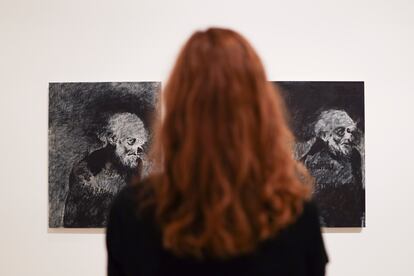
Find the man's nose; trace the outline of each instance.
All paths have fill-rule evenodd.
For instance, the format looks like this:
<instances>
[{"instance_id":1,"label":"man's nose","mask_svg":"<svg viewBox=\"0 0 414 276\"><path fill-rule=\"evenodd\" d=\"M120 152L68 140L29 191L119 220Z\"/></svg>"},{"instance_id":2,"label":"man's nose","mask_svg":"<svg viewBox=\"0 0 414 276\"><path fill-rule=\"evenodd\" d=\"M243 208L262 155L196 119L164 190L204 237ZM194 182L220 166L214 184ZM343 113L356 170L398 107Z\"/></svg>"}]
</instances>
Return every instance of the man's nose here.
<instances>
[{"instance_id":1,"label":"man's nose","mask_svg":"<svg viewBox=\"0 0 414 276\"><path fill-rule=\"evenodd\" d=\"M352 132L346 132L344 136L344 139L347 140L352 141L354 138L354 136Z\"/></svg>"},{"instance_id":2,"label":"man's nose","mask_svg":"<svg viewBox=\"0 0 414 276\"><path fill-rule=\"evenodd\" d=\"M142 147L140 146L138 146L136 150L137 155L138 154L142 154L144 151Z\"/></svg>"}]
</instances>

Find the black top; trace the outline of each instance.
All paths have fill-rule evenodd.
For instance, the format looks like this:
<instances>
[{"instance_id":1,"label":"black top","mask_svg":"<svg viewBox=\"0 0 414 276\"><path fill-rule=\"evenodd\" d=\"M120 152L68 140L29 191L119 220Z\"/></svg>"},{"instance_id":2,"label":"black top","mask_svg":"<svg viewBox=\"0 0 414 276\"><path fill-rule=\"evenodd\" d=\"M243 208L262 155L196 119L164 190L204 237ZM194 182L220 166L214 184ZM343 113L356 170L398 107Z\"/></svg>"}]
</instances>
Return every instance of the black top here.
<instances>
[{"instance_id":1,"label":"black top","mask_svg":"<svg viewBox=\"0 0 414 276\"><path fill-rule=\"evenodd\" d=\"M136 276L169 275L190 275L195 276L210 275L235 275L239 276L248 275L279 275L300 276L305 275L320 276L325 275L325 266L328 261L320 229L317 209L313 203L306 203L303 212L298 218L296 222L280 232L275 238L262 243L253 253L225 260L212 259L203 261L187 258L179 258L162 248L160 232L148 216L138 215L136 198L137 190L133 187L126 187L118 195L113 204L109 217L106 239L108 254L108 276L132 275Z\"/></svg>"}]
</instances>

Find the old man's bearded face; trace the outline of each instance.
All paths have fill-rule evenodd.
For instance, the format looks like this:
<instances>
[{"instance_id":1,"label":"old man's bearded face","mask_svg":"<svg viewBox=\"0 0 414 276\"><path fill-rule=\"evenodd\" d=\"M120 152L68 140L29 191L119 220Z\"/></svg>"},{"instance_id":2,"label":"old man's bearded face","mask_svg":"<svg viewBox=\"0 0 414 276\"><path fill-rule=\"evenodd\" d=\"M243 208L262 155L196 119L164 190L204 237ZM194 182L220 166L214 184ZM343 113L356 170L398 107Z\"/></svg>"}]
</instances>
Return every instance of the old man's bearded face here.
<instances>
[{"instance_id":1,"label":"old man's bearded face","mask_svg":"<svg viewBox=\"0 0 414 276\"><path fill-rule=\"evenodd\" d=\"M337 110L329 110L321 113L317 122L315 126L315 132L322 140L326 142L331 152L336 155L340 155L345 157L349 157L352 153L352 149L355 147L357 135L357 128L356 124L349 116L345 111Z\"/></svg>"},{"instance_id":2,"label":"old man's bearded face","mask_svg":"<svg viewBox=\"0 0 414 276\"><path fill-rule=\"evenodd\" d=\"M331 149L332 150L340 153L346 156L350 155L355 144L354 143L355 138L356 126L352 124L343 124L334 129L329 139L328 140L328 144Z\"/></svg>"},{"instance_id":3,"label":"old man's bearded face","mask_svg":"<svg viewBox=\"0 0 414 276\"><path fill-rule=\"evenodd\" d=\"M133 169L138 167L139 163L144 159L144 144L147 142L148 136L143 123L135 114L127 113L115 114L110 120L109 125L113 134L111 144L115 146L115 154L121 164L127 168Z\"/></svg>"},{"instance_id":4,"label":"old man's bearded face","mask_svg":"<svg viewBox=\"0 0 414 276\"><path fill-rule=\"evenodd\" d=\"M115 151L116 155L124 166L130 168L136 168L143 157L144 153L143 147L146 142L146 136L141 133L135 129L131 129L130 132L120 137L116 145Z\"/></svg>"}]
</instances>

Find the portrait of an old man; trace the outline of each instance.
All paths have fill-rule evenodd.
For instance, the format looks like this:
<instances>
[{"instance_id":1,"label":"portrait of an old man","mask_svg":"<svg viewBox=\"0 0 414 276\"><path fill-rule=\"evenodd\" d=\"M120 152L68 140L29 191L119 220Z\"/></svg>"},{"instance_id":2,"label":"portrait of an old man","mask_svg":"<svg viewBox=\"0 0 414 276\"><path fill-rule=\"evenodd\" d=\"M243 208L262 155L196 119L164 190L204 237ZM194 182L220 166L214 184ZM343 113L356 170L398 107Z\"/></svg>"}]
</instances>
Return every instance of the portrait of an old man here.
<instances>
[{"instance_id":1,"label":"portrait of an old man","mask_svg":"<svg viewBox=\"0 0 414 276\"><path fill-rule=\"evenodd\" d=\"M69 192L65 202L64 217L63 221L65 227L105 227L107 220L107 213L113 198L130 180L133 177L139 177L141 172L145 156L143 148L148 139L148 134L143 123L137 115L130 113L119 113L111 116L108 121L107 125L99 137L103 144L102 148L92 152L77 163L73 167L69 177Z\"/></svg>"}]
</instances>

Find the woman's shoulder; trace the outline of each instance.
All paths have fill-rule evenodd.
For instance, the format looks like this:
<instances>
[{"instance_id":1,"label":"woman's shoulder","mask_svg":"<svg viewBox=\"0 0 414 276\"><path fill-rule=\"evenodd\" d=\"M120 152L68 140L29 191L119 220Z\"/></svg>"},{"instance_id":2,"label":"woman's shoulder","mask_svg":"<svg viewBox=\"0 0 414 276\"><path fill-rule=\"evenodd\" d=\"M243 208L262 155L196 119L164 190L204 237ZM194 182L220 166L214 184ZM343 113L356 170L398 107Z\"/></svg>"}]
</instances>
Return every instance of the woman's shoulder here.
<instances>
[{"instance_id":1,"label":"woman's shoulder","mask_svg":"<svg viewBox=\"0 0 414 276\"><path fill-rule=\"evenodd\" d=\"M302 213L298 217L295 222L286 229L287 235L285 236L290 238L301 242L301 246L312 248L324 248L323 244L321 227L319 213L317 204L313 200L304 202Z\"/></svg>"},{"instance_id":2,"label":"woman's shoulder","mask_svg":"<svg viewBox=\"0 0 414 276\"><path fill-rule=\"evenodd\" d=\"M317 204L311 200L304 202L302 211L295 221L288 226L284 229L277 235L275 237L270 244L279 245L281 241L286 242L290 244L294 244L293 248L308 248L305 250L309 250L309 248L323 248L323 241L321 235L321 228L319 218L319 214Z\"/></svg>"},{"instance_id":3,"label":"woman's shoulder","mask_svg":"<svg viewBox=\"0 0 414 276\"><path fill-rule=\"evenodd\" d=\"M153 222L153 217L146 215L150 213L141 211L141 201L145 194L148 190L146 185L150 185L147 180L143 180L138 183L124 187L117 195L114 200L110 212L106 232L106 242L109 254L108 259L112 266L131 266L124 261L139 256L139 259L148 258L148 253L157 251L161 248L160 233L158 229Z\"/></svg>"},{"instance_id":4,"label":"woman's shoulder","mask_svg":"<svg viewBox=\"0 0 414 276\"><path fill-rule=\"evenodd\" d=\"M309 219L313 220L316 219L314 218L319 219L319 211L317 205L314 201L310 200L309 201L305 201L303 205L303 210L300 217L303 219Z\"/></svg>"},{"instance_id":5,"label":"woman's shoulder","mask_svg":"<svg viewBox=\"0 0 414 276\"><path fill-rule=\"evenodd\" d=\"M294 224L296 227L305 228L303 229L316 228L320 228L319 213L318 207L316 203L314 201L310 200L309 201L305 201L303 204L303 208L301 213L297 218Z\"/></svg>"},{"instance_id":6,"label":"woman's shoulder","mask_svg":"<svg viewBox=\"0 0 414 276\"><path fill-rule=\"evenodd\" d=\"M125 186L117 195L114 199L111 209L110 216L121 216L124 218L132 219L139 218L148 208L151 204L150 204L152 197L153 192L152 192L150 179L146 178L136 183Z\"/></svg>"},{"instance_id":7,"label":"woman's shoulder","mask_svg":"<svg viewBox=\"0 0 414 276\"><path fill-rule=\"evenodd\" d=\"M319 213L317 205L312 201L305 201L301 212L292 223L282 230L280 234L280 238L284 237L288 238L295 237L301 237L298 239L307 239L311 234L311 232L316 232L321 230L320 225L319 217Z\"/></svg>"}]
</instances>

